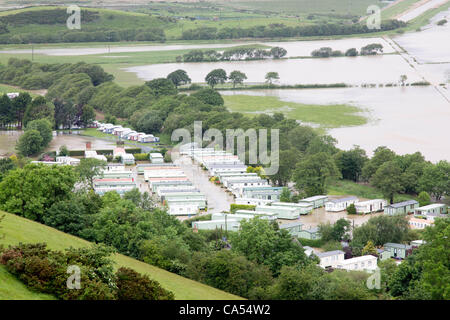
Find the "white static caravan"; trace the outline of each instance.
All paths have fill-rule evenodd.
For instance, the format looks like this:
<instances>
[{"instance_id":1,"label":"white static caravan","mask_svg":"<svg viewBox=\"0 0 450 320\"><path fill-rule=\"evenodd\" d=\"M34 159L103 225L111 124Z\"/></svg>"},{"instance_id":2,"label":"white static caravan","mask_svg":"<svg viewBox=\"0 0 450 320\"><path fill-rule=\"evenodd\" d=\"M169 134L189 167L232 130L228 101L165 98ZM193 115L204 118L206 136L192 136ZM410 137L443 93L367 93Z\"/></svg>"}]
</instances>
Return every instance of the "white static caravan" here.
<instances>
[{"instance_id":1,"label":"white static caravan","mask_svg":"<svg viewBox=\"0 0 450 320\"><path fill-rule=\"evenodd\" d=\"M339 250L333 250L335 251L320 252L314 253L320 260L319 266L325 269L326 268L330 267L334 268L339 264L340 264L344 261L345 257L345 253L343 251Z\"/></svg>"},{"instance_id":2,"label":"white static caravan","mask_svg":"<svg viewBox=\"0 0 450 320\"><path fill-rule=\"evenodd\" d=\"M213 213L211 217L211 220L233 220L237 221L248 220L254 219L255 215L247 214L237 214L217 213Z\"/></svg>"},{"instance_id":3,"label":"white static caravan","mask_svg":"<svg viewBox=\"0 0 450 320\"><path fill-rule=\"evenodd\" d=\"M256 206L267 205L273 202L273 200L269 200L252 198L236 198L235 201L236 204L243 205L252 205Z\"/></svg>"},{"instance_id":4,"label":"white static caravan","mask_svg":"<svg viewBox=\"0 0 450 320\"><path fill-rule=\"evenodd\" d=\"M58 156L60 157L56 157L56 162L61 163L68 165L75 166L80 164L80 159L70 157L66 156Z\"/></svg>"},{"instance_id":5,"label":"white static caravan","mask_svg":"<svg viewBox=\"0 0 450 320\"><path fill-rule=\"evenodd\" d=\"M204 203L204 201L198 200L186 200L170 199L172 200L167 200L166 202L168 209L168 214L171 215L195 215L200 211L201 207Z\"/></svg>"},{"instance_id":6,"label":"white static caravan","mask_svg":"<svg viewBox=\"0 0 450 320\"><path fill-rule=\"evenodd\" d=\"M219 165L213 165L208 168L208 169L210 176L216 176L216 173L221 172L246 172L247 170L247 166L243 164L239 164L235 165L231 164L221 164Z\"/></svg>"},{"instance_id":7,"label":"white static caravan","mask_svg":"<svg viewBox=\"0 0 450 320\"><path fill-rule=\"evenodd\" d=\"M209 221L196 221L192 223L192 228L195 230L211 230L220 229L230 231L238 231L240 227L240 225L239 221L233 220L211 220Z\"/></svg>"},{"instance_id":8,"label":"white static caravan","mask_svg":"<svg viewBox=\"0 0 450 320\"><path fill-rule=\"evenodd\" d=\"M236 177L245 178L258 177L257 173L251 173L233 172L219 172L217 175L217 176L222 183L223 178L224 179L229 178L238 178Z\"/></svg>"},{"instance_id":9,"label":"white static caravan","mask_svg":"<svg viewBox=\"0 0 450 320\"><path fill-rule=\"evenodd\" d=\"M246 187L254 187L269 186L269 184L267 180L260 179L256 179L250 178L252 179L242 179L231 181L228 182L226 188L231 191L237 196L241 194L242 194L242 189Z\"/></svg>"},{"instance_id":10,"label":"white static caravan","mask_svg":"<svg viewBox=\"0 0 450 320\"><path fill-rule=\"evenodd\" d=\"M170 192L200 192L195 186L191 185L180 185L178 186L164 186L157 188L156 189L156 194L159 196L157 197L161 197L161 195Z\"/></svg>"},{"instance_id":11,"label":"white static caravan","mask_svg":"<svg viewBox=\"0 0 450 320\"><path fill-rule=\"evenodd\" d=\"M98 160L101 160L107 162L107 158L103 155L98 155L96 151L85 150L85 158L94 158Z\"/></svg>"},{"instance_id":12,"label":"white static caravan","mask_svg":"<svg viewBox=\"0 0 450 320\"><path fill-rule=\"evenodd\" d=\"M151 163L164 163L164 158L162 154L160 153L150 153L149 156Z\"/></svg>"},{"instance_id":13,"label":"white static caravan","mask_svg":"<svg viewBox=\"0 0 450 320\"><path fill-rule=\"evenodd\" d=\"M125 153L121 155L121 162L122 164L131 165L135 164L135 159L133 154L127 153Z\"/></svg>"},{"instance_id":14,"label":"white static caravan","mask_svg":"<svg viewBox=\"0 0 450 320\"><path fill-rule=\"evenodd\" d=\"M300 215L299 210L298 208L295 208L283 206L275 206L272 205L268 206L257 206L255 209L256 212L260 211L267 212L271 213L277 216L278 219L284 219L291 220L298 219Z\"/></svg>"},{"instance_id":15,"label":"white static caravan","mask_svg":"<svg viewBox=\"0 0 450 320\"><path fill-rule=\"evenodd\" d=\"M305 215L311 213L313 210L313 206L312 204L304 203L299 203L279 202L274 202L270 205L275 206L279 206L286 207L297 208L299 212L300 215Z\"/></svg>"},{"instance_id":16,"label":"white static caravan","mask_svg":"<svg viewBox=\"0 0 450 320\"><path fill-rule=\"evenodd\" d=\"M346 210L347 208L350 204L354 204L360 200L358 198L354 196L349 196L351 197L347 197L338 199L331 199L327 202L325 204L325 210L331 212L338 212Z\"/></svg>"},{"instance_id":17,"label":"white static caravan","mask_svg":"<svg viewBox=\"0 0 450 320\"><path fill-rule=\"evenodd\" d=\"M108 163L106 167L106 171L115 172L113 171L121 172L126 171L125 169L125 165L121 164L112 163Z\"/></svg>"},{"instance_id":18,"label":"white static caravan","mask_svg":"<svg viewBox=\"0 0 450 320\"><path fill-rule=\"evenodd\" d=\"M151 134L146 134L148 135L140 136L139 138L139 142L146 143L156 142L155 141L155 136Z\"/></svg>"},{"instance_id":19,"label":"white static caravan","mask_svg":"<svg viewBox=\"0 0 450 320\"><path fill-rule=\"evenodd\" d=\"M274 214L270 212L257 211L249 210L236 210L235 214L244 215L252 215L260 217L264 219L267 219L271 221L273 220L273 221L277 220L277 216Z\"/></svg>"},{"instance_id":20,"label":"white static caravan","mask_svg":"<svg viewBox=\"0 0 450 320\"><path fill-rule=\"evenodd\" d=\"M344 269L350 271L361 271L372 272L376 270L377 266L377 257L370 255L363 255L365 256L360 256L344 260L339 262L335 267L338 269Z\"/></svg>"},{"instance_id":21,"label":"white static caravan","mask_svg":"<svg viewBox=\"0 0 450 320\"><path fill-rule=\"evenodd\" d=\"M147 181L151 178L157 178L161 177L168 178L182 177L186 177L185 173L180 169L176 170L177 169L171 169L163 170L165 169L155 170L149 170L145 169L144 172L144 180Z\"/></svg>"},{"instance_id":22,"label":"white static caravan","mask_svg":"<svg viewBox=\"0 0 450 320\"><path fill-rule=\"evenodd\" d=\"M383 199L375 199L371 200L360 202L355 203L356 212L364 214L369 213L377 212L379 211L383 211L385 206L387 205L387 201Z\"/></svg>"},{"instance_id":23,"label":"white static caravan","mask_svg":"<svg viewBox=\"0 0 450 320\"><path fill-rule=\"evenodd\" d=\"M299 203L305 203L312 204L314 209L324 206L327 201L328 201L328 197L325 195L316 195L318 196L314 196L306 198L305 198L299 201Z\"/></svg>"}]
</instances>

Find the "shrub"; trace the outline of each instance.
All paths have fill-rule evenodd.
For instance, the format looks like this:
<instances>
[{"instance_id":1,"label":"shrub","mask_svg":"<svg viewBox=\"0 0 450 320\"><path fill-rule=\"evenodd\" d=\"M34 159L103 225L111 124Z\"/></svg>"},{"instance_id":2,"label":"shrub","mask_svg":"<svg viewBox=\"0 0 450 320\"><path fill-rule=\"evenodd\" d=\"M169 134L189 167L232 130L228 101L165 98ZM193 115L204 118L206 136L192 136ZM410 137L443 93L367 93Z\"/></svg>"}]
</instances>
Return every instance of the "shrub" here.
<instances>
[{"instance_id":1,"label":"shrub","mask_svg":"<svg viewBox=\"0 0 450 320\"><path fill-rule=\"evenodd\" d=\"M147 153L135 153L134 156L135 160L138 161L148 161L149 159L149 154Z\"/></svg>"},{"instance_id":2,"label":"shrub","mask_svg":"<svg viewBox=\"0 0 450 320\"><path fill-rule=\"evenodd\" d=\"M166 290L161 287L158 282L152 280L146 275L141 275L133 270L131 269L122 267L116 272L117 298L120 300L174 300L174 296L172 292Z\"/></svg>"},{"instance_id":3,"label":"shrub","mask_svg":"<svg viewBox=\"0 0 450 320\"><path fill-rule=\"evenodd\" d=\"M353 203L351 204L346 208L348 209L346 209L348 214L357 214L356 209L354 204Z\"/></svg>"},{"instance_id":4,"label":"shrub","mask_svg":"<svg viewBox=\"0 0 450 320\"><path fill-rule=\"evenodd\" d=\"M232 204L231 203L230 208L231 213L235 213L238 210L255 210L256 206L254 205L248 205L236 204Z\"/></svg>"}]
</instances>

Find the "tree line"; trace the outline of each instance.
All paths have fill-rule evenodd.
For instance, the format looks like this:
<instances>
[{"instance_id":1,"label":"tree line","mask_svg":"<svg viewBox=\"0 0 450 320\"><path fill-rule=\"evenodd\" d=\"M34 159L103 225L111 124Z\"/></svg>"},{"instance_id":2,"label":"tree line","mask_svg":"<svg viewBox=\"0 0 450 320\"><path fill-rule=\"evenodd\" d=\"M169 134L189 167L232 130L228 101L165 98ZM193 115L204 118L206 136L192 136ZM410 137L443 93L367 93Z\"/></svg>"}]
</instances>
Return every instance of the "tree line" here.
<instances>
[{"instance_id":1,"label":"tree line","mask_svg":"<svg viewBox=\"0 0 450 320\"><path fill-rule=\"evenodd\" d=\"M188 52L182 56L177 57L177 62L205 62L228 61L253 60L259 60L268 58L279 59L285 56L287 52L284 48L278 47L273 47L267 50L258 48L245 47L243 48L234 48L226 50L222 52L214 50L192 50Z\"/></svg>"},{"instance_id":2,"label":"tree line","mask_svg":"<svg viewBox=\"0 0 450 320\"><path fill-rule=\"evenodd\" d=\"M381 30L374 30L367 28L366 24L358 23L349 24L341 23L329 23L295 26L287 26L283 24L279 24L267 26L257 26L245 28L237 27L232 28L228 27L219 29L214 27L205 27L187 30L182 33L181 40L204 40L227 39L252 38L267 38L290 37L299 37L322 36L360 34L399 29L406 26L406 23L398 20L386 20L381 22Z\"/></svg>"},{"instance_id":3,"label":"tree line","mask_svg":"<svg viewBox=\"0 0 450 320\"><path fill-rule=\"evenodd\" d=\"M368 55L375 55L383 52L383 47L381 44L373 43L374 44L369 44L361 48L360 53L356 48L352 48L348 49L345 53L339 50L334 50L329 47L323 47L319 49L313 50L310 56L323 58L332 57L348 56L351 57L358 56L359 54L363 56Z\"/></svg>"}]
</instances>

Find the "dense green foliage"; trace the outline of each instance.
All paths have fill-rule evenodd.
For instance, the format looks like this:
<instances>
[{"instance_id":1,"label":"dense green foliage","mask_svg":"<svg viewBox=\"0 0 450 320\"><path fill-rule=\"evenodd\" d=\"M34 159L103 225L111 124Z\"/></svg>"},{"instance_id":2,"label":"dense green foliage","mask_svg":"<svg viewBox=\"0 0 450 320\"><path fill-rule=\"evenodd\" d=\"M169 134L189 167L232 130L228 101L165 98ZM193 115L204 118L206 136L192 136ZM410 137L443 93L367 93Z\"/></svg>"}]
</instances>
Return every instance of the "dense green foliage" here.
<instances>
[{"instance_id":1,"label":"dense green foliage","mask_svg":"<svg viewBox=\"0 0 450 320\"><path fill-rule=\"evenodd\" d=\"M338 35L378 32L380 30L371 30L364 23L344 24L328 23L326 24L319 24L299 26L294 27L281 24L266 26L258 26L246 28L242 28L238 27L232 28L227 27L219 29L212 27L206 27L195 29L185 30L182 35L182 40L201 40L224 39L253 38L295 37L323 36ZM406 23L396 20L386 20L381 23L381 31L392 30L406 26Z\"/></svg>"},{"instance_id":2,"label":"dense green foliage","mask_svg":"<svg viewBox=\"0 0 450 320\"><path fill-rule=\"evenodd\" d=\"M108 257L115 251L110 248L103 246L96 246L92 248L68 249L64 252L48 250L45 244L20 244L0 250L0 263L6 266L7 270L15 275L30 288L37 291L54 295L58 298L66 300L173 300L174 297L172 293L160 287L159 283L149 279L147 275L143 276L129 268L120 268L115 275L113 269L113 261ZM80 273L79 288L76 283L72 283L73 288L68 287L69 280L68 275L71 266L76 266Z\"/></svg>"}]
</instances>

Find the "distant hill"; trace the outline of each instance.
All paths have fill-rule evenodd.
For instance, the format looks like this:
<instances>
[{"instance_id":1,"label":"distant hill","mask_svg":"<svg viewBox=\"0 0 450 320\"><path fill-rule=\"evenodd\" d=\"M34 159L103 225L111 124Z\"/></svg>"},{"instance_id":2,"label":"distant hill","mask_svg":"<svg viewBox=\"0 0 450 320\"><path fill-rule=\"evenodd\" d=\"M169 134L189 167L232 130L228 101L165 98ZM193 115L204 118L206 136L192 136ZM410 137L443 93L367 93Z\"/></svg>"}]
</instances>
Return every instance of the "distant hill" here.
<instances>
[{"instance_id":1,"label":"distant hill","mask_svg":"<svg viewBox=\"0 0 450 320\"><path fill-rule=\"evenodd\" d=\"M31 243L46 242L49 248L55 250L63 250L72 246L76 248L90 246L90 242L84 240L49 227L12 214L6 213L6 218L1 222L0 237L0 244L7 245L14 245L20 243ZM166 271L123 255L117 254L113 259L116 263L115 268L124 267L128 267L133 269L142 274L147 274L150 278L159 282L163 288L170 290L174 293L176 299L189 300L198 300L202 299L213 300L234 300L242 298L236 296ZM34 292L27 289L25 285L5 270L4 266L0 266L0 300L21 299L54 299L52 296ZM4 213L0 211L0 215Z\"/></svg>"}]
</instances>

